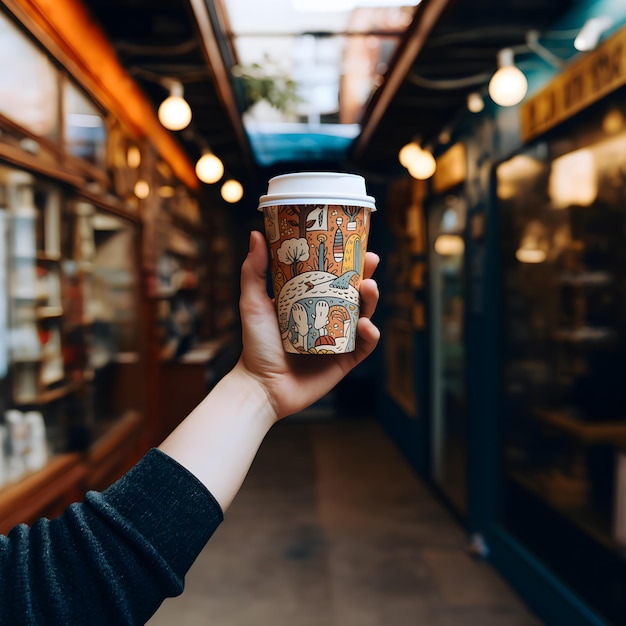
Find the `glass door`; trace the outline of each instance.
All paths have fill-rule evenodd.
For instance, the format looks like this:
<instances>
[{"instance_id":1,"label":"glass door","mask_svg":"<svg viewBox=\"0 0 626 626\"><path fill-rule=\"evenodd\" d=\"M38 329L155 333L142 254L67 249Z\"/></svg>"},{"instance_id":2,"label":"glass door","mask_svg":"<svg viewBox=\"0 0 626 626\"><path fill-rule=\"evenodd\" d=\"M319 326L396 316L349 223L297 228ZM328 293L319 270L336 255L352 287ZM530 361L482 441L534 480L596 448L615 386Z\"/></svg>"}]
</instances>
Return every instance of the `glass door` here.
<instances>
[{"instance_id":1,"label":"glass door","mask_svg":"<svg viewBox=\"0 0 626 626\"><path fill-rule=\"evenodd\" d=\"M435 483L458 512L464 514L467 508L466 467L466 415L464 326L465 308L464 281L464 243L462 235L465 218L465 202L454 195L434 201L429 212L429 231L431 244L429 254L430 282L431 355L431 474Z\"/></svg>"}]
</instances>

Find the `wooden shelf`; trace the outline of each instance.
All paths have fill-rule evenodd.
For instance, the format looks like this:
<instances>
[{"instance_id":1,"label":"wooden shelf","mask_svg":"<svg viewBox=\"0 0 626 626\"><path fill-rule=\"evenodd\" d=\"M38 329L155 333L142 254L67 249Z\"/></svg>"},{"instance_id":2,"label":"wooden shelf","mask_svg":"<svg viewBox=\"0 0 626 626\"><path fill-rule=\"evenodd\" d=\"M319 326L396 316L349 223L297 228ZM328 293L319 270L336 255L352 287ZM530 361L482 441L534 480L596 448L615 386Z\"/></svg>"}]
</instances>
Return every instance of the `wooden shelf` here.
<instances>
[{"instance_id":1,"label":"wooden shelf","mask_svg":"<svg viewBox=\"0 0 626 626\"><path fill-rule=\"evenodd\" d=\"M0 143L0 159L4 160L17 166L70 184L79 190L83 186L85 182L82 177L69 173L68 169L55 164L47 163L37 156L29 153L20 148L8 144Z\"/></svg>"},{"instance_id":2,"label":"wooden shelf","mask_svg":"<svg viewBox=\"0 0 626 626\"><path fill-rule=\"evenodd\" d=\"M143 422L139 413L135 411L129 411L123 417L113 424L93 446L87 455L76 453L56 455L41 469L23 476L14 482L0 487L0 532L5 534L19 523L31 524L41 517L53 518L61 514L69 504L82 499L88 489L104 489L135 463L145 451L140 444Z\"/></svg>"},{"instance_id":3,"label":"wooden shelf","mask_svg":"<svg viewBox=\"0 0 626 626\"><path fill-rule=\"evenodd\" d=\"M561 284L574 287L605 287L609 285L613 282L613 278L611 274L601 271L589 271L591 272L565 273L559 277Z\"/></svg>"},{"instance_id":4,"label":"wooden shelf","mask_svg":"<svg viewBox=\"0 0 626 626\"><path fill-rule=\"evenodd\" d=\"M31 523L41 516L46 515L52 516L58 514L74 499L78 496L80 483L85 473L85 468L78 453L53 456L48 464L42 469L22 477L19 481L0 488L0 532L5 533L20 522Z\"/></svg>"},{"instance_id":5,"label":"wooden shelf","mask_svg":"<svg viewBox=\"0 0 626 626\"><path fill-rule=\"evenodd\" d=\"M604 344L611 341L614 341L617 335L614 329L602 327L592 327L586 326L581 328L569 329L559 329L554 332L553 339L558 342L563 343L590 345Z\"/></svg>"},{"instance_id":6,"label":"wooden shelf","mask_svg":"<svg viewBox=\"0 0 626 626\"><path fill-rule=\"evenodd\" d=\"M74 382L61 387L45 391L38 396L36 404L47 404L62 398L70 394L79 390L81 386L79 382Z\"/></svg>"},{"instance_id":7,"label":"wooden shelf","mask_svg":"<svg viewBox=\"0 0 626 626\"><path fill-rule=\"evenodd\" d=\"M228 333L221 338L205 342L196 346L183 355L178 360L179 363L207 363L214 359L219 353L235 340L235 333Z\"/></svg>"},{"instance_id":8,"label":"wooden shelf","mask_svg":"<svg viewBox=\"0 0 626 626\"><path fill-rule=\"evenodd\" d=\"M622 443L626 444L626 416L623 421L605 422L587 422L563 412L555 411L541 410L533 413L539 420L573 437L586 444L600 444L604 443L617 445Z\"/></svg>"},{"instance_id":9,"label":"wooden shelf","mask_svg":"<svg viewBox=\"0 0 626 626\"><path fill-rule=\"evenodd\" d=\"M44 252L37 252L36 259L39 262L44 263L48 263L53 264L60 263L61 259L60 255L51 255Z\"/></svg>"},{"instance_id":10,"label":"wooden shelf","mask_svg":"<svg viewBox=\"0 0 626 626\"><path fill-rule=\"evenodd\" d=\"M94 444L86 457L88 468L85 487L89 489L101 490L107 487L124 473L138 458L140 452L133 453L133 449L137 448L144 424L141 414L137 411L128 411L123 416L110 426Z\"/></svg>"},{"instance_id":11,"label":"wooden shelf","mask_svg":"<svg viewBox=\"0 0 626 626\"><path fill-rule=\"evenodd\" d=\"M209 234L205 225L201 223L195 223L178 214L171 212L169 216L172 222L173 226L183 231L187 234L194 237L205 237Z\"/></svg>"},{"instance_id":12,"label":"wooden shelf","mask_svg":"<svg viewBox=\"0 0 626 626\"><path fill-rule=\"evenodd\" d=\"M40 393L30 401L20 401L18 397L15 400L15 404L17 408L25 406L42 405L49 404L79 390L82 386L82 382L72 382Z\"/></svg>"},{"instance_id":13,"label":"wooden shelf","mask_svg":"<svg viewBox=\"0 0 626 626\"><path fill-rule=\"evenodd\" d=\"M36 293L30 293L28 294L24 293L14 292L10 294L10 298L18 302L35 302L39 299Z\"/></svg>"},{"instance_id":14,"label":"wooden shelf","mask_svg":"<svg viewBox=\"0 0 626 626\"><path fill-rule=\"evenodd\" d=\"M80 189L76 191L78 195L92 204L129 221L138 223L141 219L137 211L132 208L128 204L108 195L104 197L100 195L84 189Z\"/></svg>"},{"instance_id":15,"label":"wooden shelf","mask_svg":"<svg viewBox=\"0 0 626 626\"><path fill-rule=\"evenodd\" d=\"M550 497L541 487L541 481L534 477L517 472L509 472L509 478L559 513L563 518L583 532L591 537L599 544L622 558L626 558L626 549L612 538L608 527L602 523L592 509L586 504L566 505Z\"/></svg>"},{"instance_id":16,"label":"wooden shelf","mask_svg":"<svg viewBox=\"0 0 626 626\"><path fill-rule=\"evenodd\" d=\"M60 319L63 315L63 308L60 306L45 306L41 307L38 307L36 311L36 316L38 320L55 319Z\"/></svg>"}]
</instances>

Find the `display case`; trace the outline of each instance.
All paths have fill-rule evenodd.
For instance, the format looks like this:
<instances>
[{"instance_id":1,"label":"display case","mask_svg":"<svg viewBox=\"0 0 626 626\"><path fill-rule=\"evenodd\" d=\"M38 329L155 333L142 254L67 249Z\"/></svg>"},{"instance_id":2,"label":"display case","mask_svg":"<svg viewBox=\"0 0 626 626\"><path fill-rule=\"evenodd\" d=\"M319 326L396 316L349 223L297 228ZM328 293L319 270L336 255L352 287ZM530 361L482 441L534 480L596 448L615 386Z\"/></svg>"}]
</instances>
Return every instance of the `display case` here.
<instances>
[{"instance_id":1,"label":"display case","mask_svg":"<svg viewBox=\"0 0 626 626\"><path fill-rule=\"evenodd\" d=\"M156 305L156 325L160 364L157 374L159 382L158 409L159 415L157 436L161 439L167 436L206 395L212 386L235 363L236 357L232 348L238 345L234 331L236 306L235 293L237 282L233 268L233 254L225 224L215 209L201 216L197 199L192 196L174 179L162 162L156 168L156 185L162 200L155 209L153 226L154 236L150 248L156 268L155 287L152 298Z\"/></svg>"},{"instance_id":2,"label":"display case","mask_svg":"<svg viewBox=\"0 0 626 626\"><path fill-rule=\"evenodd\" d=\"M85 450L126 412L140 410L141 356L138 312L139 284L137 255L138 225L98 208L78 195L32 173L0 165L0 185L6 201L2 221L4 225L3 266L7 307L4 326L6 376L4 402L2 470L0 485L17 481L28 473L42 468L56 455Z\"/></svg>"},{"instance_id":3,"label":"display case","mask_svg":"<svg viewBox=\"0 0 626 626\"><path fill-rule=\"evenodd\" d=\"M0 47L12 61L0 67L0 533L15 524L57 514L88 489L103 489L127 469L152 445L156 445L185 414L180 401L168 416L164 413L161 393L176 399L180 379L166 369L188 364L195 371L187 400L195 404L204 395L216 370L215 365L229 339L226 332L235 322L235 283L226 239L219 229L209 230L193 167L171 133L164 129L148 103L101 39L86 50L84 40L74 39L56 13L40 14L29 3L10 3L10 10L0 6ZM210 262L221 249L221 262L214 271ZM178 336L173 344L169 343L174 325ZM213 318L214 303L219 301L220 313ZM79 24L86 16L78 11L74 16Z\"/></svg>"},{"instance_id":4,"label":"display case","mask_svg":"<svg viewBox=\"0 0 626 626\"><path fill-rule=\"evenodd\" d=\"M625 105L619 94L596 105L572 121L503 162L495 171L498 200L502 304L502 373L501 406L502 477L500 497L502 523L569 586L610 623L625 623L626 607L622 588L626 585L625 480L622 463L626 439L626 257L623 239L626 228L624 173L626 169ZM607 120L622 121L607 127Z\"/></svg>"},{"instance_id":5,"label":"display case","mask_svg":"<svg viewBox=\"0 0 626 626\"><path fill-rule=\"evenodd\" d=\"M42 515L55 516L88 489L104 487L135 461L147 445L143 433L146 423L145 388L146 341L140 318L144 309L141 287L141 221L137 204L114 189L115 165L108 157L108 129L121 126L10 14L0 11L0 49L10 49L15 63L4 64L0 76L0 326L0 533L20 522L32 522Z\"/></svg>"}]
</instances>

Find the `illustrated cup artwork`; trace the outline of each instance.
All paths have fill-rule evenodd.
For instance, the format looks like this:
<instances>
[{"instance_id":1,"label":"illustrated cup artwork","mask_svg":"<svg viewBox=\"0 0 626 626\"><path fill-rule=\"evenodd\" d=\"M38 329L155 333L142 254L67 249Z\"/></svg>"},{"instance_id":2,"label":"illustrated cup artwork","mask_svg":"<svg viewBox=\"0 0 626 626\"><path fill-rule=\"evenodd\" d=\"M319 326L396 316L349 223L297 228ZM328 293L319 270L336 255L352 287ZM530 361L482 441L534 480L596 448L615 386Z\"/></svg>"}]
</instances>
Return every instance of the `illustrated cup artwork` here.
<instances>
[{"instance_id":1,"label":"illustrated cup artwork","mask_svg":"<svg viewBox=\"0 0 626 626\"><path fill-rule=\"evenodd\" d=\"M259 208L264 214L265 233L271 256L271 271L279 325L285 352L304 354L334 354L354 351L360 307L359 287L362 280L371 213L376 210L374 198L367 195L363 177L351 174L322 172L302 172L274 177L269 181L268 193L260 198Z\"/></svg>"}]
</instances>

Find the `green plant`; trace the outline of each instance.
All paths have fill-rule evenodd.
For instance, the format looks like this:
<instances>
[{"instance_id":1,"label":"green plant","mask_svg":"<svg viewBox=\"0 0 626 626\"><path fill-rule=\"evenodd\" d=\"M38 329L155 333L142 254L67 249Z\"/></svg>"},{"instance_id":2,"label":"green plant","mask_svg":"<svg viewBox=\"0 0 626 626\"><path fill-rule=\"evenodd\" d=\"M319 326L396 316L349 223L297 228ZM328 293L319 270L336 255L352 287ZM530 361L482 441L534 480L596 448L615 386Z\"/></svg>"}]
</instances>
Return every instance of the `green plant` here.
<instances>
[{"instance_id":1,"label":"green plant","mask_svg":"<svg viewBox=\"0 0 626 626\"><path fill-rule=\"evenodd\" d=\"M301 100L297 92L297 86L294 80L287 76L277 73L271 73L264 69L264 64L254 63L249 66L238 66L234 74L243 85L247 108L262 100L266 100L270 105L283 113L292 113L295 107ZM271 61L266 58L266 64L271 66Z\"/></svg>"}]
</instances>

